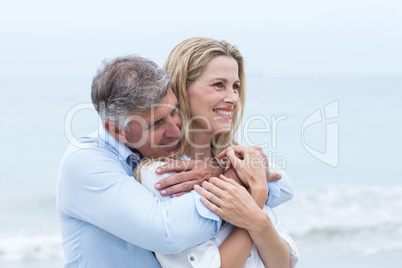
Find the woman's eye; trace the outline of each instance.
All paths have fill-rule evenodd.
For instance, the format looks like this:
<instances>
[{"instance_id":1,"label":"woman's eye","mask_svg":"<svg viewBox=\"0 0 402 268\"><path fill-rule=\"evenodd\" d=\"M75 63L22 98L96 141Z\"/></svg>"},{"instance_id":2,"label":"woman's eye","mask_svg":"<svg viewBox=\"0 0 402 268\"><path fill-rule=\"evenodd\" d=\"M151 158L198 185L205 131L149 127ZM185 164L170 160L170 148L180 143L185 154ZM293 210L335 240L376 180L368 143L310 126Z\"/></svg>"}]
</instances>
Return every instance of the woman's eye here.
<instances>
[{"instance_id":1,"label":"woman's eye","mask_svg":"<svg viewBox=\"0 0 402 268\"><path fill-rule=\"evenodd\" d=\"M214 87L223 88L223 84L220 82L213 84Z\"/></svg>"},{"instance_id":2,"label":"woman's eye","mask_svg":"<svg viewBox=\"0 0 402 268\"><path fill-rule=\"evenodd\" d=\"M233 85L233 89L234 91L238 91L240 86L238 84L234 84L236 85Z\"/></svg>"}]
</instances>

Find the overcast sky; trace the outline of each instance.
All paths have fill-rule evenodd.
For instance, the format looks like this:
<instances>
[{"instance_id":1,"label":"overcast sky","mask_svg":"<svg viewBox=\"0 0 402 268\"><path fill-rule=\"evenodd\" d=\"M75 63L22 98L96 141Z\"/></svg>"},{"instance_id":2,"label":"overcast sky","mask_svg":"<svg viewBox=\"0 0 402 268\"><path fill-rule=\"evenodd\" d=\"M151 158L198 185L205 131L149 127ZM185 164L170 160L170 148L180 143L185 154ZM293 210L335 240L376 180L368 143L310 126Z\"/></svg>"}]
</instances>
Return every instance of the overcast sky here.
<instances>
[{"instance_id":1,"label":"overcast sky","mask_svg":"<svg viewBox=\"0 0 402 268\"><path fill-rule=\"evenodd\" d=\"M252 0L234 1L162 1L158 2L132 1L48 1L44 0L3 2L0 12L0 76L55 75L75 75L92 76L103 58L135 53L155 60L161 66L171 49L182 40L194 36L203 36L226 40L237 45L245 57L248 71L257 71L272 75L341 75L402 74L402 1L398 0L373 1L369 0L308 0L258 1Z\"/></svg>"}]
</instances>

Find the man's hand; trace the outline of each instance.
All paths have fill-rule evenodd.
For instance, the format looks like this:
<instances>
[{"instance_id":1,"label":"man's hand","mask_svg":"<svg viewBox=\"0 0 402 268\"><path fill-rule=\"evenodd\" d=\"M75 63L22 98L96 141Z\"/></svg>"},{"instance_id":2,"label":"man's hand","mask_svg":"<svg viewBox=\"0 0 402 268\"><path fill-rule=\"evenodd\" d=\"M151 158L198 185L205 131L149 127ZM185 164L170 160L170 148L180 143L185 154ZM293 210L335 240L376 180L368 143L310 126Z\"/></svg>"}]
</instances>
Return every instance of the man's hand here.
<instances>
[{"instance_id":1,"label":"man's hand","mask_svg":"<svg viewBox=\"0 0 402 268\"><path fill-rule=\"evenodd\" d=\"M221 175L223 175L228 178L232 179L238 183L240 185L247 188L247 187L242 181L239 177L236 171L233 166L228 167L230 168L225 169L225 172Z\"/></svg>"},{"instance_id":2,"label":"man's hand","mask_svg":"<svg viewBox=\"0 0 402 268\"><path fill-rule=\"evenodd\" d=\"M161 166L156 169L156 174L163 174L169 172L179 172L161 180L155 184L155 188L160 191L161 195L165 196L169 195L173 197L177 197L189 192L194 189L194 185L201 185L203 181L208 180L211 176L215 176L222 173L223 169L216 165L212 165L211 163L197 160L186 161L182 160L176 160L168 159L169 163Z\"/></svg>"}]
</instances>

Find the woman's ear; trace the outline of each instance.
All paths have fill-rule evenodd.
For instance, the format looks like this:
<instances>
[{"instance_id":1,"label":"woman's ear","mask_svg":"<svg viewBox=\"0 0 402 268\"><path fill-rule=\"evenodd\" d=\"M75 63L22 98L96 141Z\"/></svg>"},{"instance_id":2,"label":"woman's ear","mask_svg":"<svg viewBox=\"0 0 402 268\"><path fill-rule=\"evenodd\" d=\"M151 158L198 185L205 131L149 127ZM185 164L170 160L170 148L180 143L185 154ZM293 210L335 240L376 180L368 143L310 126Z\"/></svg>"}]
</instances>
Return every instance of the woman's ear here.
<instances>
[{"instance_id":1,"label":"woman's ear","mask_svg":"<svg viewBox=\"0 0 402 268\"><path fill-rule=\"evenodd\" d=\"M125 136L125 129L119 125L109 120L105 120L104 122L104 126L107 131L117 140L125 144L126 142L127 144L127 140Z\"/></svg>"}]
</instances>

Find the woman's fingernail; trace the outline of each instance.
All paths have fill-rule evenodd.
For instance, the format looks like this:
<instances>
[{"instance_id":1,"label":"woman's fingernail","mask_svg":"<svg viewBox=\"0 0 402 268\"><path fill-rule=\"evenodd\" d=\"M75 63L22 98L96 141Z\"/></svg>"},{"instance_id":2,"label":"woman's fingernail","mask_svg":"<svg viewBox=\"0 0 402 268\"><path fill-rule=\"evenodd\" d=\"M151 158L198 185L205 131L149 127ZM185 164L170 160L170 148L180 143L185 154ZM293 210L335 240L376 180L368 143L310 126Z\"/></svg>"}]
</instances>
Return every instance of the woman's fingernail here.
<instances>
[{"instance_id":1,"label":"woman's fingernail","mask_svg":"<svg viewBox=\"0 0 402 268\"><path fill-rule=\"evenodd\" d=\"M156 171L158 173L162 170L159 168L157 168Z\"/></svg>"},{"instance_id":2,"label":"woman's fingernail","mask_svg":"<svg viewBox=\"0 0 402 268\"><path fill-rule=\"evenodd\" d=\"M161 185L159 184L155 184L155 189L159 190L161 187Z\"/></svg>"},{"instance_id":3,"label":"woman's fingernail","mask_svg":"<svg viewBox=\"0 0 402 268\"><path fill-rule=\"evenodd\" d=\"M160 191L161 195L166 195L166 191L164 190L162 190Z\"/></svg>"},{"instance_id":4,"label":"woman's fingernail","mask_svg":"<svg viewBox=\"0 0 402 268\"><path fill-rule=\"evenodd\" d=\"M195 190L199 188L200 186L196 184L195 183L194 188Z\"/></svg>"}]
</instances>

